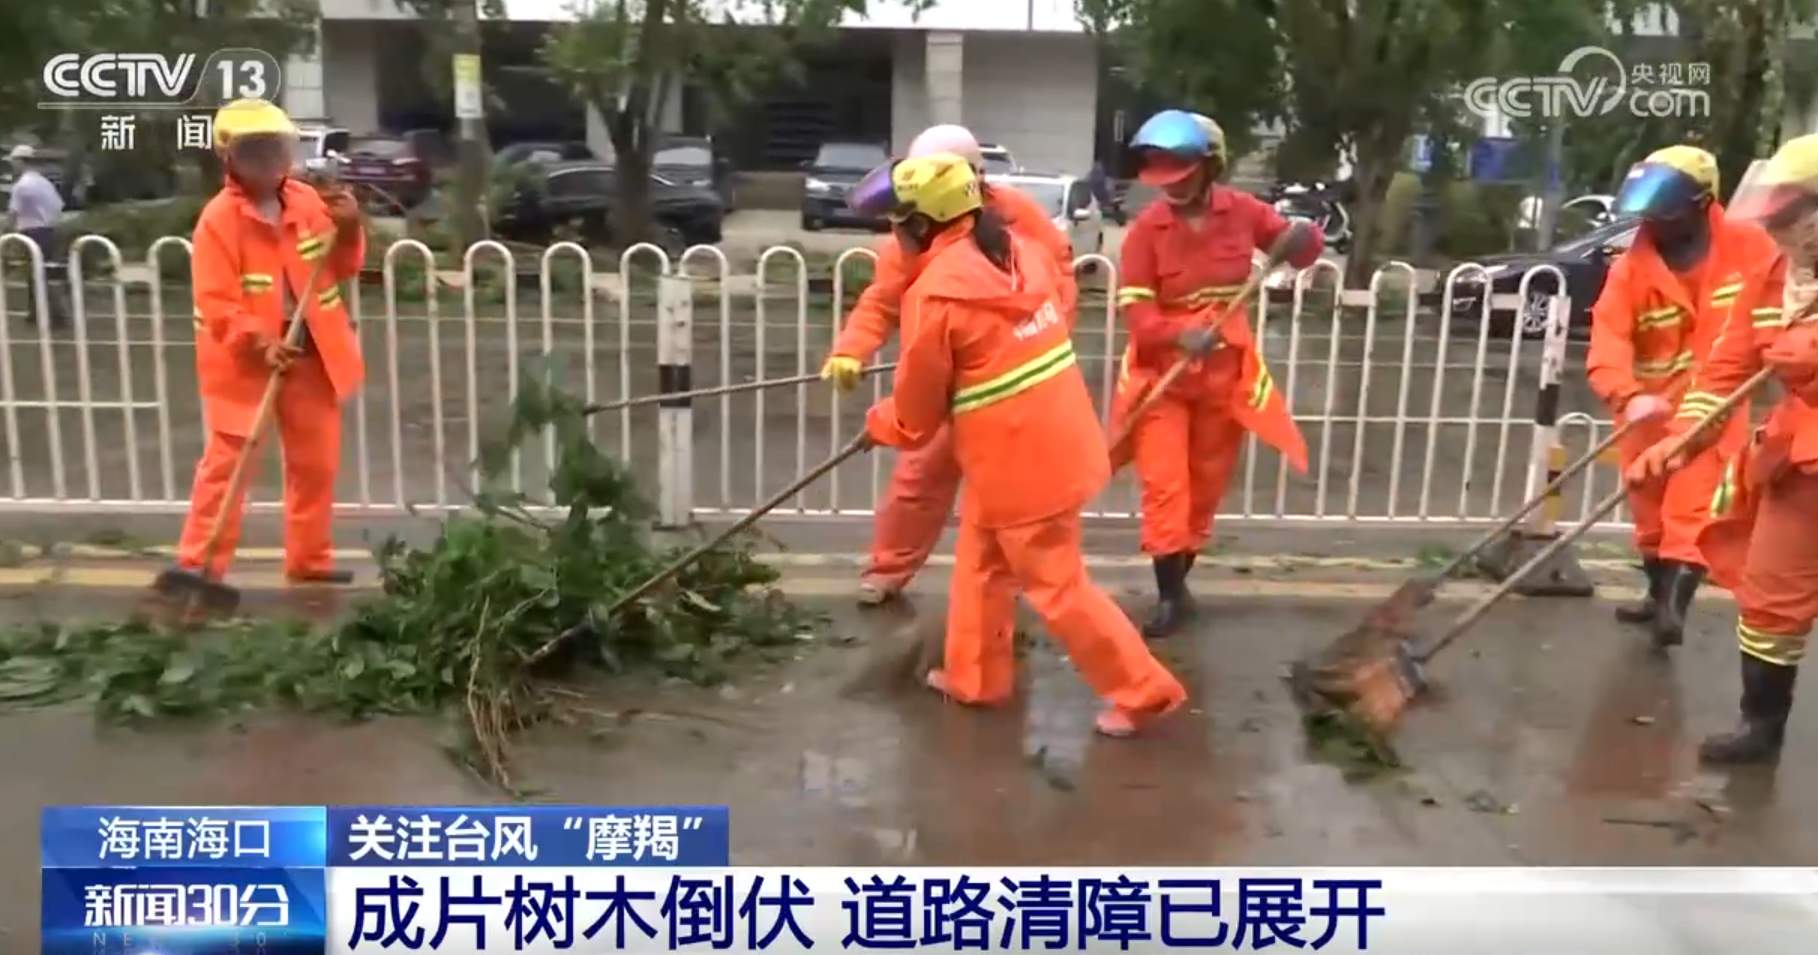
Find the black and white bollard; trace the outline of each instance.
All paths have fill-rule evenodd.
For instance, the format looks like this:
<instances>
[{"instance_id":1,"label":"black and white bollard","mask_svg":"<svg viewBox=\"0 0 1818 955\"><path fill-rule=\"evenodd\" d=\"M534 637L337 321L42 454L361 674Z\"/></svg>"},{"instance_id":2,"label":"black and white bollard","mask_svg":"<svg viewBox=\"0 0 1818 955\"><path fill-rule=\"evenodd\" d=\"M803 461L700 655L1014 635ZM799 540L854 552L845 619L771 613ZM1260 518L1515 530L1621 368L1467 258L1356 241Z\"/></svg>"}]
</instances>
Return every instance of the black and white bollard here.
<instances>
[{"instance_id":1,"label":"black and white bollard","mask_svg":"<svg viewBox=\"0 0 1818 955\"><path fill-rule=\"evenodd\" d=\"M684 397L662 400L658 405L658 526L668 528L684 527L692 521L693 497L693 428L691 399ZM692 391L692 336L693 301L691 281L685 277L666 275L659 278L657 342L659 393L675 394Z\"/></svg>"}]
</instances>

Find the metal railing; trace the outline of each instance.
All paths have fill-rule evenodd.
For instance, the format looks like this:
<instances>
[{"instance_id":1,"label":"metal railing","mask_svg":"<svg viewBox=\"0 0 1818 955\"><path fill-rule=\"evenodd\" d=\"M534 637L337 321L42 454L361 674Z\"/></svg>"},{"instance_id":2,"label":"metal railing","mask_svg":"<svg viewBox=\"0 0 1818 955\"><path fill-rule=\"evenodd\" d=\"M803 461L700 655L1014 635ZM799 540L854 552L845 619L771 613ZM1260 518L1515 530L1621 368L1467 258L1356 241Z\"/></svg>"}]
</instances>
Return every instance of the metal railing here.
<instances>
[{"instance_id":1,"label":"metal railing","mask_svg":"<svg viewBox=\"0 0 1818 955\"><path fill-rule=\"evenodd\" d=\"M408 239L383 250L377 286L353 287L347 297L366 358L367 384L347 407L337 509L359 515L463 507L483 441L506 417L510 399L533 361L590 401L806 374L819 366L852 303L860 269L876 259L867 248L845 251L823 272L790 246L763 250L750 274L740 274L720 249L699 245L674 259L651 244L627 249L609 273L573 242L550 246L532 263L496 241L468 248L458 272L439 272L429 247ZM1378 270L1364 289L1343 289L1337 265L1322 261L1274 286L1253 313L1259 346L1308 442L1312 466L1303 476L1250 437L1225 499L1225 519L1443 525L1486 521L1515 507L1544 471L1546 452L1558 439L1579 452L1608 428L1571 361L1573 307L1558 269L1527 272L1509 294L1482 267L1462 264L1424 290L1414 268L1395 261ZM187 289L163 278L191 252L187 240L168 236L152 244L143 263L127 263L110 240L90 235L71 244L68 274L74 328L49 331L43 256L28 238L0 236L0 256L23 247L28 270L0 260L0 419L7 458L0 510L170 512L186 508L187 470L200 452L203 435ZM743 511L836 448L862 425L866 391L846 397L818 385L799 385L625 409L592 420L595 435L629 464L668 522ZM1106 415L1126 338L1115 308L1116 265L1102 255L1076 261L1083 291L1074 340L1088 388ZM882 450L844 465L785 509L802 518L860 517L871 513L888 479L892 456ZM557 462L553 435L510 461L510 486L538 490ZM1124 520L1138 510L1133 478L1126 469L1088 510L1092 517ZM1597 495L1595 473L1570 495L1567 514L1585 515ZM255 508L275 508L277 469L267 467L255 486ZM30 291L35 325L24 324L16 297ZM869 399L886 394L886 376L873 376ZM696 322L702 303L718 315Z\"/></svg>"}]
</instances>

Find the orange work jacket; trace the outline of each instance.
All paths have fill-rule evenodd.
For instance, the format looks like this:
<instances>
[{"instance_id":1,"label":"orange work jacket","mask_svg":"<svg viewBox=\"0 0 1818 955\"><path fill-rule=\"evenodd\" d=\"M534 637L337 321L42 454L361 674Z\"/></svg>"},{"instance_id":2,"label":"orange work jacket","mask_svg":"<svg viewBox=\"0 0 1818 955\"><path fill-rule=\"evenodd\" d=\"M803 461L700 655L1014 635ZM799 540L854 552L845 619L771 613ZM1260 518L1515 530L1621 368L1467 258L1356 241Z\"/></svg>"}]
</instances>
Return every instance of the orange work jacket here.
<instances>
[{"instance_id":1,"label":"orange work jacket","mask_svg":"<svg viewBox=\"0 0 1818 955\"><path fill-rule=\"evenodd\" d=\"M878 245L873 281L860 296L834 344L831 354L868 361L899 326L902 298L932 255L907 256L893 236ZM1071 326L1077 300L1077 287L1072 268L1073 254L1068 237L1054 225L1047 210L1023 192L1005 185L987 184L984 197L986 207L996 213L1014 235L1035 246L1051 258L1060 272L1059 292L1061 313ZM906 341L912 331L906 327L899 330Z\"/></svg>"},{"instance_id":2,"label":"orange work jacket","mask_svg":"<svg viewBox=\"0 0 1818 955\"><path fill-rule=\"evenodd\" d=\"M1777 253L1770 237L1758 227L1726 221L1722 207L1715 202L1709 207L1710 248L1692 283L1673 274L1644 230L1612 265L1603 290L1592 310L1592 336L1586 364L1590 387L1620 421L1628 400L1642 394L1659 395L1677 408L1741 299L1746 277L1771 262ZM1665 436L1667 426L1662 422L1636 429L1623 443L1625 461ZM1747 409L1727 423L1718 444L1732 454L1747 437Z\"/></svg>"},{"instance_id":3,"label":"orange work jacket","mask_svg":"<svg viewBox=\"0 0 1818 955\"><path fill-rule=\"evenodd\" d=\"M314 187L289 179L282 185L280 221L275 226L261 218L254 203L232 179L203 209L193 235L192 275L196 329L196 358L205 419L211 429L241 436L248 436L270 374L259 351L262 340L283 338L289 315L285 307L287 287L291 303L302 297L310 350L320 358L339 398L345 399L359 387L364 371L358 343L337 282L356 276L364 259L364 235L358 228L340 235ZM325 254L329 257L312 287L307 287L315 262Z\"/></svg>"},{"instance_id":4,"label":"orange work jacket","mask_svg":"<svg viewBox=\"0 0 1818 955\"><path fill-rule=\"evenodd\" d=\"M905 340L893 394L869 410L867 432L880 444L910 448L925 442L950 419L956 456L963 478L962 519L987 528L1018 526L1077 510L1095 495L1109 477L1103 433L1075 357L1051 259L1029 243L1014 240L1012 273L1001 271L977 248L967 222L940 234L902 305L913 331Z\"/></svg>"},{"instance_id":5,"label":"orange work jacket","mask_svg":"<svg viewBox=\"0 0 1818 955\"><path fill-rule=\"evenodd\" d=\"M1197 229L1169 203L1156 200L1133 221L1122 243L1118 303L1130 335L1119 375L1118 413L1136 402L1181 354L1175 340L1187 327L1207 325L1236 294L1252 274L1254 252L1268 249L1288 227L1288 222L1268 204L1243 191L1216 185ZM1247 307L1225 313L1217 326L1223 346L1179 376L1169 393L1183 397L1207 396L1229 401L1229 410L1240 424L1285 455L1302 472L1308 463L1305 443L1256 346ZM1313 242L1288 264L1300 269L1312 265L1324 247L1316 229Z\"/></svg>"}]
</instances>

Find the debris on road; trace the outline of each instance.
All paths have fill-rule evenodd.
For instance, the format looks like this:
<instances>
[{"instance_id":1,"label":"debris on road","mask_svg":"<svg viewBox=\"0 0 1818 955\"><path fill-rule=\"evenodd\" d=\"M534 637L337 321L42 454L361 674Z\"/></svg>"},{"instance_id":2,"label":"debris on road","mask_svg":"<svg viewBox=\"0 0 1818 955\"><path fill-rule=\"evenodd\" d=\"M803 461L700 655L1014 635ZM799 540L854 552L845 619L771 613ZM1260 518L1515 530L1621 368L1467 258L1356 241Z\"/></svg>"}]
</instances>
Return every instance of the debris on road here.
<instances>
[{"instance_id":1,"label":"debris on road","mask_svg":"<svg viewBox=\"0 0 1818 955\"><path fill-rule=\"evenodd\" d=\"M1650 726L1655 724L1656 718L1652 716L1644 715L1638 715L1631 718L1633 723L1640 726Z\"/></svg>"},{"instance_id":2,"label":"debris on road","mask_svg":"<svg viewBox=\"0 0 1818 955\"><path fill-rule=\"evenodd\" d=\"M1487 790L1480 789L1467 794L1463 800L1463 804L1472 811L1485 814L1508 815L1518 814L1519 810L1517 804L1505 803Z\"/></svg>"}]
</instances>

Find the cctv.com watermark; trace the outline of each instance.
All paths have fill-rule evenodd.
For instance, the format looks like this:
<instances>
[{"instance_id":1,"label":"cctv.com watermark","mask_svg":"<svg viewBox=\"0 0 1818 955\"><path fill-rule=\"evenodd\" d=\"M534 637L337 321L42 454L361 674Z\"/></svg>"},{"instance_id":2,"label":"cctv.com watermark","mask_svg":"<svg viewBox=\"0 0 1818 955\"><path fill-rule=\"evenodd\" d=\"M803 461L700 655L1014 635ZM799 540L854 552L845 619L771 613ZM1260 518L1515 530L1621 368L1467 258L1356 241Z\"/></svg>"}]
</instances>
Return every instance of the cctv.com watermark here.
<instances>
[{"instance_id":1,"label":"cctv.com watermark","mask_svg":"<svg viewBox=\"0 0 1818 955\"><path fill-rule=\"evenodd\" d=\"M1585 46L1569 52L1553 75L1509 78L1479 77L1464 89L1465 106L1482 117L1519 119L1603 116L1622 108L1638 118L1694 118L1711 116L1710 64L1699 62L1638 63L1629 68L1612 51L1596 46Z\"/></svg>"}]
</instances>

